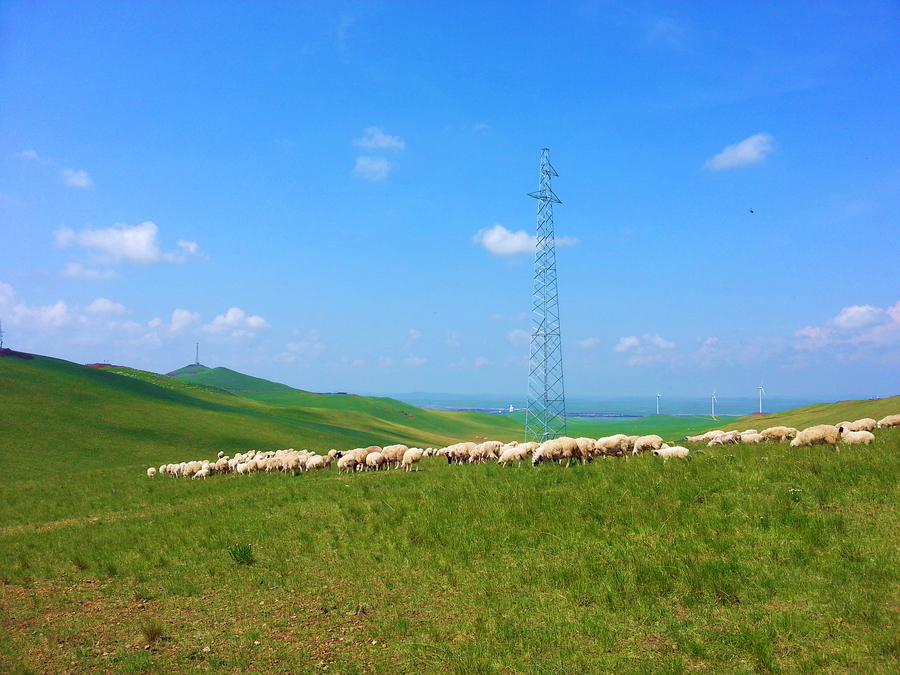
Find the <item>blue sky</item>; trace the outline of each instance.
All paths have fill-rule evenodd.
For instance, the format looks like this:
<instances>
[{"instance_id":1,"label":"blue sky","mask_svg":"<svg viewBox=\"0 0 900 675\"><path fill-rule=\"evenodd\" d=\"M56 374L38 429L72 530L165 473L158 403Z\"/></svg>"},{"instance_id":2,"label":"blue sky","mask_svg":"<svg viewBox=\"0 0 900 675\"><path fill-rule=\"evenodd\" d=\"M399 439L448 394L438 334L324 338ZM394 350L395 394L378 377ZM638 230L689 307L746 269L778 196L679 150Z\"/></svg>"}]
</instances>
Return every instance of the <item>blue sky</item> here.
<instances>
[{"instance_id":1,"label":"blue sky","mask_svg":"<svg viewBox=\"0 0 900 675\"><path fill-rule=\"evenodd\" d=\"M541 148L549 148L560 203L554 210L566 392L576 395L755 396L761 380L770 395L853 399L900 394L900 7L894 2L266 2L6 2L0 4L0 316L5 346L84 363L107 361L163 373L199 360L314 391L522 394L526 392L536 210Z\"/></svg>"}]
</instances>

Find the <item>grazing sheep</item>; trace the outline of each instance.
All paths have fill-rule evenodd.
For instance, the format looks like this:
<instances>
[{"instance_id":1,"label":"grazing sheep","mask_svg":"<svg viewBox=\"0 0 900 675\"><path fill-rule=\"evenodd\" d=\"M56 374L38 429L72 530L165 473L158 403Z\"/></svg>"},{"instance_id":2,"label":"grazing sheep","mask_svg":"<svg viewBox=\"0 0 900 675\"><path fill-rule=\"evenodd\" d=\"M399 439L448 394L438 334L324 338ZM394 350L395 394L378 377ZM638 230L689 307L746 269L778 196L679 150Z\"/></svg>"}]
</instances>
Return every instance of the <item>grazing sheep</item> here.
<instances>
[{"instance_id":1,"label":"grazing sheep","mask_svg":"<svg viewBox=\"0 0 900 675\"><path fill-rule=\"evenodd\" d=\"M742 435L738 430L725 433L721 433L708 442L707 446L733 444L741 441Z\"/></svg>"},{"instance_id":2,"label":"grazing sheep","mask_svg":"<svg viewBox=\"0 0 900 675\"><path fill-rule=\"evenodd\" d=\"M498 459L498 465L505 466L511 462L522 462L527 456L527 449L522 445L513 446L504 446L503 450Z\"/></svg>"},{"instance_id":3,"label":"grazing sheep","mask_svg":"<svg viewBox=\"0 0 900 675\"><path fill-rule=\"evenodd\" d=\"M594 459L596 450L596 442L594 439L583 437L575 439L583 460L591 461Z\"/></svg>"},{"instance_id":4,"label":"grazing sheep","mask_svg":"<svg viewBox=\"0 0 900 675\"><path fill-rule=\"evenodd\" d=\"M346 472L350 472L354 471L358 463L354 455L350 453L346 453L338 459L337 465L339 474Z\"/></svg>"},{"instance_id":5,"label":"grazing sheep","mask_svg":"<svg viewBox=\"0 0 900 675\"><path fill-rule=\"evenodd\" d=\"M149 467L146 472L148 477L155 477L155 476L157 472L156 468L152 467Z\"/></svg>"},{"instance_id":6,"label":"grazing sheep","mask_svg":"<svg viewBox=\"0 0 900 675\"><path fill-rule=\"evenodd\" d=\"M579 459L580 453L576 439L568 437L559 437L559 438L548 440L541 444L539 448L534 451L532 459L532 465L536 466L545 460L560 461L563 459L567 460L566 467L569 467L572 459Z\"/></svg>"},{"instance_id":7,"label":"grazing sheep","mask_svg":"<svg viewBox=\"0 0 900 675\"><path fill-rule=\"evenodd\" d=\"M307 460L305 464L304 470L308 472L312 470L318 470L323 469L326 465L325 459L319 455L311 455Z\"/></svg>"},{"instance_id":8,"label":"grazing sheep","mask_svg":"<svg viewBox=\"0 0 900 675\"><path fill-rule=\"evenodd\" d=\"M893 427L900 426L900 414L893 415L889 415L883 418L877 422L877 428Z\"/></svg>"},{"instance_id":9,"label":"grazing sheep","mask_svg":"<svg viewBox=\"0 0 900 675\"><path fill-rule=\"evenodd\" d=\"M877 422L872 418L864 418L851 422L843 422L836 426L843 431L871 431L877 427Z\"/></svg>"},{"instance_id":10,"label":"grazing sheep","mask_svg":"<svg viewBox=\"0 0 900 675\"><path fill-rule=\"evenodd\" d=\"M383 447L380 451L384 458L388 468L394 467L395 468L399 468L402 462L403 457L405 453L409 448L405 445L401 444L396 444Z\"/></svg>"},{"instance_id":11,"label":"grazing sheep","mask_svg":"<svg viewBox=\"0 0 900 675\"><path fill-rule=\"evenodd\" d=\"M760 433L752 433L742 432L740 436L740 442L743 443L758 444L764 439Z\"/></svg>"},{"instance_id":12,"label":"grazing sheep","mask_svg":"<svg viewBox=\"0 0 900 675\"><path fill-rule=\"evenodd\" d=\"M674 446L672 447L664 446L653 451L653 454L660 457L667 458L673 457L683 459L687 457L689 453L688 449L682 446Z\"/></svg>"},{"instance_id":13,"label":"grazing sheep","mask_svg":"<svg viewBox=\"0 0 900 675\"><path fill-rule=\"evenodd\" d=\"M632 451L632 455L636 455L641 453L659 449L662 445L663 441L661 437L657 435L646 435L635 439Z\"/></svg>"},{"instance_id":14,"label":"grazing sheep","mask_svg":"<svg viewBox=\"0 0 900 675\"><path fill-rule=\"evenodd\" d=\"M875 440L874 434L867 430L860 430L858 431L843 431L841 435L841 440L848 445L869 444Z\"/></svg>"},{"instance_id":15,"label":"grazing sheep","mask_svg":"<svg viewBox=\"0 0 900 675\"><path fill-rule=\"evenodd\" d=\"M623 456L626 450L625 446L629 437L624 434L616 434L614 435L600 438L595 441L595 453L599 456Z\"/></svg>"},{"instance_id":16,"label":"grazing sheep","mask_svg":"<svg viewBox=\"0 0 900 675\"><path fill-rule=\"evenodd\" d=\"M792 439L796 437L798 433L797 429L791 427L781 426L776 426L762 430L760 434L764 440L773 440L780 441Z\"/></svg>"},{"instance_id":17,"label":"grazing sheep","mask_svg":"<svg viewBox=\"0 0 900 675\"><path fill-rule=\"evenodd\" d=\"M700 435L692 436L685 437L684 441L693 442L702 442L707 443L720 434L725 433L721 430L712 430Z\"/></svg>"},{"instance_id":18,"label":"grazing sheep","mask_svg":"<svg viewBox=\"0 0 900 675\"><path fill-rule=\"evenodd\" d=\"M410 448L404 454L402 460L402 465L407 473L410 471L412 465L415 464L417 472L419 469L419 464L424 452L422 449L416 448Z\"/></svg>"},{"instance_id":19,"label":"grazing sheep","mask_svg":"<svg viewBox=\"0 0 900 675\"><path fill-rule=\"evenodd\" d=\"M386 458L379 452L371 452L366 455L365 462L366 470L371 469L379 470L386 462Z\"/></svg>"},{"instance_id":20,"label":"grazing sheep","mask_svg":"<svg viewBox=\"0 0 900 675\"><path fill-rule=\"evenodd\" d=\"M836 447L840 438L840 434L836 426L823 424L809 427L799 432L795 438L791 441L791 447L802 447L821 444L827 444Z\"/></svg>"}]
</instances>

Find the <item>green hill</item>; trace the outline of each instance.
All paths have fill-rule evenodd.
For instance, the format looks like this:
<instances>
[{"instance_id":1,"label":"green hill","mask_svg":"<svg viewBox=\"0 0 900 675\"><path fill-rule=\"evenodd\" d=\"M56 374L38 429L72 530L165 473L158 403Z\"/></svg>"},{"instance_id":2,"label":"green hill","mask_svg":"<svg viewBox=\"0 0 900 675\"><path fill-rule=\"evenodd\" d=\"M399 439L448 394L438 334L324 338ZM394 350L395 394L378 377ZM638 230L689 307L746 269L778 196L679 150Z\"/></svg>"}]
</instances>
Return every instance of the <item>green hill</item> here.
<instances>
[{"instance_id":1,"label":"green hill","mask_svg":"<svg viewBox=\"0 0 900 675\"><path fill-rule=\"evenodd\" d=\"M828 424L837 425L844 421L852 421L868 417L878 420L888 415L897 414L900 409L900 395L887 398L816 404L772 414L752 414L729 422L717 428L725 430L755 428L760 430L772 426L788 426L800 429L817 424Z\"/></svg>"},{"instance_id":2,"label":"green hill","mask_svg":"<svg viewBox=\"0 0 900 675\"><path fill-rule=\"evenodd\" d=\"M228 391L251 392L256 393L297 392L302 391L285 385L260 378L250 376L222 367L211 368L198 364L193 364L168 373L167 376L176 378L189 382L217 387Z\"/></svg>"}]
</instances>

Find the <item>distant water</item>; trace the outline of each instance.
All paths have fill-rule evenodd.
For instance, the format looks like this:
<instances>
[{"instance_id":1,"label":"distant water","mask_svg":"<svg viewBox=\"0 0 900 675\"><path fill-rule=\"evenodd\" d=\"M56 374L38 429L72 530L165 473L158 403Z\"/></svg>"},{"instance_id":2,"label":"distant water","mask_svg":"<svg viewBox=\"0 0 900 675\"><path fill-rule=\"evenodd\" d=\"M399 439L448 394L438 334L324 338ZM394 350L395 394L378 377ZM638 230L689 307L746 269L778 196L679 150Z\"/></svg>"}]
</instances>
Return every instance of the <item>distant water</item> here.
<instances>
[{"instance_id":1,"label":"distant water","mask_svg":"<svg viewBox=\"0 0 900 675\"><path fill-rule=\"evenodd\" d=\"M396 394L390 396L418 407L437 410L472 410L500 414L509 412L510 405L515 410L523 410L527 401L522 397L505 397L497 395L470 396L447 394L416 393ZM657 414L657 397L585 397L573 396L566 398L566 415L572 417L641 417ZM663 415L686 416L710 415L712 411L710 397L659 397L659 413ZM741 416L759 412L759 398L716 397L715 412L717 416ZM773 413L814 404L835 402L817 399L786 397L762 398L763 413Z\"/></svg>"}]
</instances>

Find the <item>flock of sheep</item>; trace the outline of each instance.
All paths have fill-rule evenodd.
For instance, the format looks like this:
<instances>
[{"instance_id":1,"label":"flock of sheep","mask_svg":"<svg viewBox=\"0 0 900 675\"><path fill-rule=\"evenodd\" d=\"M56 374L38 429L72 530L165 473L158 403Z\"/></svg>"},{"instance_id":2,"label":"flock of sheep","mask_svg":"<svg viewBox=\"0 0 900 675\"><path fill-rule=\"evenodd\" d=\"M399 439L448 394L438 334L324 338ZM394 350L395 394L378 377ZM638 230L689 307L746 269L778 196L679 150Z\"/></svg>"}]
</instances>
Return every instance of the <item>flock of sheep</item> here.
<instances>
[{"instance_id":1,"label":"flock of sheep","mask_svg":"<svg viewBox=\"0 0 900 675\"><path fill-rule=\"evenodd\" d=\"M220 452L216 461L192 461L147 468L147 475L153 477L158 474L204 479L215 474L233 473L240 474L275 471L296 473L321 470L336 462L339 473L398 468L417 471L422 457L440 456L452 464L475 464L491 460L502 466L523 462L530 456L533 467L545 461L566 462L567 467L574 461L588 462L598 457L622 457L650 452L657 456L683 458L688 457L689 449L680 445L668 446L659 435L632 436L617 434L598 439L561 437L540 443L464 442L437 449L410 448L406 445L372 446L341 452L333 449L326 455L291 449L264 452L254 450L229 457ZM754 429L724 432L717 430L683 439L693 443L706 442L708 446L790 440L792 447L826 444L836 447L841 443L852 445L870 443L875 438L872 432L876 428L900 426L900 415L890 415L879 421L869 418L832 425L817 425L801 430L783 426L771 427L758 432Z\"/></svg>"}]
</instances>

